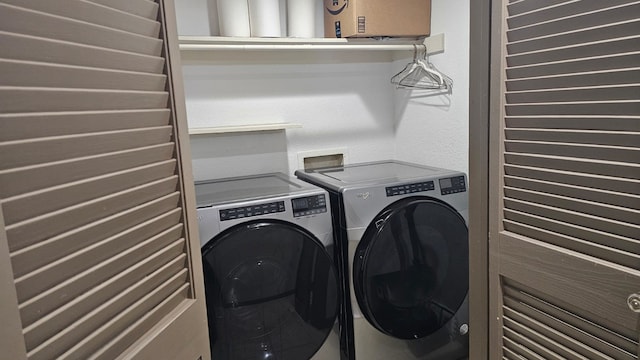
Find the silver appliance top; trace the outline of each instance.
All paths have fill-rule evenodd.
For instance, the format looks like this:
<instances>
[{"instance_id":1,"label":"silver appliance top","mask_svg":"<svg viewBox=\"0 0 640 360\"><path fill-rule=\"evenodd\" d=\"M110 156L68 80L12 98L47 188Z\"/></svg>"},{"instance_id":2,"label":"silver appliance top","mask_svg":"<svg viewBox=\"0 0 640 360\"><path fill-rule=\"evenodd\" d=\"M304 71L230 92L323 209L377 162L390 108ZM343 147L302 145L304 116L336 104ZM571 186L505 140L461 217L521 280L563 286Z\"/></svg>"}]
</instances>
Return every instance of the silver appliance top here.
<instances>
[{"instance_id":1,"label":"silver appliance top","mask_svg":"<svg viewBox=\"0 0 640 360\"><path fill-rule=\"evenodd\" d=\"M339 191L343 190L354 185L381 185L409 181L417 179L444 176L455 173L455 171L392 160L374 162L348 165L338 167L324 168L309 170L299 170L295 173L299 178Z\"/></svg>"},{"instance_id":2,"label":"silver appliance top","mask_svg":"<svg viewBox=\"0 0 640 360\"><path fill-rule=\"evenodd\" d=\"M230 202L234 202L288 195L294 195L308 193L311 191L318 190L315 186L298 180L281 173L272 173L244 177L230 178L195 182L195 187L197 207L206 207Z\"/></svg>"}]
</instances>

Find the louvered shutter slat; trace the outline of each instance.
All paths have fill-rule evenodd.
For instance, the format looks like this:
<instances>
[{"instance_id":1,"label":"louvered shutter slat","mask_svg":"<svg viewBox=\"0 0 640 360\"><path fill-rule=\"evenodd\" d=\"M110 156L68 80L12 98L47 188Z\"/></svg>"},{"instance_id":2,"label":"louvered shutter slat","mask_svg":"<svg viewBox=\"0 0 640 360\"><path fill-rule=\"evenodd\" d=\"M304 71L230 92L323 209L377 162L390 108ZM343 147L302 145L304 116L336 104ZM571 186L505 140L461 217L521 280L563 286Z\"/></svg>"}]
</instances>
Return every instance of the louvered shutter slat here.
<instances>
[{"instance_id":1,"label":"louvered shutter slat","mask_svg":"<svg viewBox=\"0 0 640 360\"><path fill-rule=\"evenodd\" d=\"M604 26L599 26L586 29L582 26L581 19L576 19L579 30L561 34L513 42L508 45L508 51L512 54L530 53L538 51L564 47L584 43L584 44L605 41L613 37L619 38L632 37L637 35L637 29L640 23L637 19L616 24ZM633 12L634 9L626 9ZM639 6L634 11L638 11ZM548 32L554 33L549 30Z\"/></svg>"},{"instance_id":2,"label":"louvered shutter slat","mask_svg":"<svg viewBox=\"0 0 640 360\"><path fill-rule=\"evenodd\" d=\"M52 359L131 358L142 352L157 353L161 338L195 345L167 351L193 358L208 358L205 308L191 172L188 161L188 141L172 0L62 0L53 2L33 0L0 0L0 199L6 260L11 262L16 315L20 317L25 348L21 347L25 360ZM196 330L188 339L180 324L187 322Z\"/></svg>"},{"instance_id":3,"label":"louvered shutter slat","mask_svg":"<svg viewBox=\"0 0 640 360\"><path fill-rule=\"evenodd\" d=\"M640 11L640 2L630 6L625 6L615 7L604 11L587 13L574 17L570 20L564 19L561 21L554 21L544 22L540 24L514 29L507 32L507 37L510 42L515 42L533 38L541 37L574 31L579 29L592 28L615 23L621 23L635 20L637 11ZM538 5L529 1L529 6L534 7ZM509 5L509 9L514 8Z\"/></svg>"},{"instance_id":4,"label":"louvered shutter slat","mask_svg":"<svg viewBox=\"0 0 640 360\"><path fill-rule=\"evenodd\" d=\"M604 118L591 116L586 116L581 118L569 117L549 116L551 117L505 117L505 124L507 131L518 128L543 129L585 130L588 131L629 131L637 133L640 132L640 122L633 118L625 117L614 117L612 116Z\"/></svg>"},{"instance_id":5,"label":"louvered shutter slat","mask_svg":"<svg viewBox=\"0 0 640 360\"><path fill-rule=\"evenodd\" d=\"M553 76L569 75L579 73L584 74L590 72L595 72L612 71L620 69L632 69L638 66L640 59L640 52L635 53L607 55L597 57L582 59L573 59L565 61L511 67L506 70L509 79L517 79L526 78L530 80L539 78L542 79L547 79Z\"/></svg>"},{"instance_id":6,"label":"louvered shutter slat","mask_svg":"<svg viewBox=\"0 0 640 360\"><path fill-rule=\"evenodd\" d=\"M170 222L175 217L181 215L178 205L179 197L177 193L173 193L160 198L96 221L81 227L61 234L11 253L11 258L16 277L20 277L28 272L39 268L81 249L89 248L127 231L134 231L140 226L157 219ZM118 249L104 250L105 254ZM156 230L162 230L162 226L158 226Z\"/></svg>"},{"instance_id":7,"label":"louvered shutter slat","mask_svg":"<svg viewBox=\"0 0 640 360\"><path fill-rule=\"evenodd\" d=\"M607 176L603 176L574 172L568 171L556 170L549 168L541 168L513 165L505 166L505 173L506 177L515 176L526 179L546 181L591 188L591 189L602 190L618 193L624 193L636 195L640 195L640 183L637 179Z\"/></svg>"},{"instance_id":8,"label":"louvered shutter slat","mask_svg":"<svg viewBox=\"0 0 640 360\"><path fill-rule=\"evenodd\" d=\"M636 210L640 210L640 196L632 194L628 194L617 191L602 191L593 187L588 187L572 186L567 184L542 181L532 179L509 176L505 176L505 186L512 189L518 189L564 197L570 199L576 199L616 206L622 209ZM631 222L638 222L634 217ZM636 181L636 188L639 185Z\"/></svg>"},{"instance_id":9,"label":"louvered shutter slat","mask_svg":"<svg viewBox=\"0 0 640 360\"><path fill-rule=\"evenodd\" d=\"M141 35L157 38L160 30L160 23L155 20L155 16L152 16L153 20L102 5L82 0L58 0L54 2L49 1L31 0L4 0L5 3L46 13L83 21L93 24L100 25Z\"/></svg>"},{"instance_id":10,"label":"louvered shutter slat","mask_svg":"<svg viewBox=\"0 0 640 360\"><path fill-rule=\"evenodd\" d=\"M5 197L10 197L18 194L32 191L50 186L54 186L81 179L119 171L129 168L169 159L171 158L175 147L173 143L162 144L116 151L94 155L68 159L28 166L4 170L0 170L0 196ZM97 163L101 166L90 166Z\"/></svg>"},{"instance_id":11,"label":"louvered shutter slat","mask_svg":"<svg viewBox=\"0 0 640 360\"><path fill-rule=\"evenodd\" d=\"M169 125L170 117L170 109L144 109L142 110L125 110L107 111L38 113L14 114L10 115L0 113L0 141L20 140L24 138L53 137L63 135L122 130L130 129L160 127Z\"/></svg>"},{"instance_id":12,"label":"louvered shutter slat","mask_svg":"<svg viewBox=\"0 0 640 360\"><path fill-rule=\"evenodd\" d=\"M155 1L147 0L90 0L90 2L103 5L126 13L130 13L142 17L155 20L157 18L159 6Z\"/></svg>"},{"instance_id":13,"label":"louvered shutter slat","mask_svg":"<svg viewBox=\"0 0 640 360\"><path fill-rule=\"evenodd\" d=\"M133 186L137 186L171 176L175 173L175 160L168 160L161 163L157 163L89 179L84 180L34 192L23 194L19 196L5 199L3 205L5 210L9 215L5 217L5 224L9 225L24 220L98 197L124 190Z\"/></svg>"},{"instance_id":14,"label":"louvered shutter slat","mask_svg":"<svg viewBox=\"0 0 640 360\"><path fill-rule=\"evenodd\" d=\"M493 195L500 199L491 207L497 215L490 215L494 240L490 242L491 261L496 263L490 276L500 297L489 300L500 325L492 328L493 347L489 353L511 359L531 359L638 360L637 320L626 306L626 297L635 292L640 276L640 99L640 1L622 0L603 1L591 0L502 1L494 10L501 15L494 39L501 58L492 64L505 71L496 71L492 124L497 130L490 135L501 144L492 149L496 177L491 179Z\"/></svg>"},{"instance_id":15,"label":"louvered shutter slat","mask_svg":"<svg viewBox=\"0 0 640 360\"><path fill-rule=\"evenodd\" d=\"M550 215L523 211L514 208L505 211L505 228L511 231L517 227L522 231L526 231L528 236L537 231L540 236L549 236L548 242L554 243L554 232L561 235L567 235L564 243L555 245L571 248L572 242L576 242L575 249L587 254L603 256L608 250L613 251L606 259L613 259L619 255L616 250L626 251L630 257L632 267L639 267L637 261L638 257L637 252L639 244L638 240L627 236L613 234L605 229L597 229L588 225L587 219L583 219L583 223L570 223L571 218L563 218L563 214L557 215L549 211ZM612 224L605 222L605 227ZM532 211L541 210L535 209L528 209ZM593 249L588 248L593 245Z\"/></svg>"},{"instance_id":16,"label":"louvered shutter slat","mask_svg":"<svg viewBox=\"0 0 640 360\"><path fill-rule=\"evenodd\" d=\"M55 64L71 65L139 72L162 74L164 67L164 58L86 45L43 38L0 31L0 43L3 47L3 57L7 59L28 61L47 62ZM35 54L33 49L39 49Z\"/></svg>"},{"instance_id":17,"label":"louvered shutter slat","mask_svg":"<svg viewBox=\"0 0 640 360\"><path fill-rule=\"evenodd\" d=\"M164 246L180 238L182 228L179 223L159 233L152 234L149 238L131 238L128 240L136 240L127 247L122 246L120 253L115 253L112 258L86 258L86 251L80 251L57 260L21 277L16 279L16 286L20 294L24 293L23 289L28 289L32 296L42 293L49 289L53 288L67 279L73 277L90 269L104 268L105 263L119 263L119 269L135 265L135 258L146 258L161 250ZM109 245L114 245L113 242Z\"/></svg>"},{"instance_id":18,"label":"louvered shutter slat","mask_svg":"<svg viewBox=\"0 0 640 360\"><path fill-rule=\"evenodd\" d=\"M91 318L93 314L88 314L86 320L74 326L68 327L62 332L58 333L40 346L28 352L29 357L35 359L48 359L51 354L59 354L60 358L65 358L63 351L71 346L67 353L73 354L73 358L87 358L89 354L97 350L107 340L115 337L136 319L141 317L160 303L178 289L186 286L187 274L185 271L178 274L139 299L131 298L132 304L98 328L94 330L102 319ZM108 302L102 304L101 308L95 309L95 315L105 314L101 311L110 304ZM89 332L89 336L84 335Z\"/></svg>"},{"instance_id":19,"label":"louvered shutter slat","mask_svg":"<svg viewBox=\"0 0 640 360\"><path fill-rule=\"evenodd\" d=\"M636 84L640 82L640 69L631 69L633 70L606 71L583 73L578 73L562 76L557 76L549 75L544 77L524 78L517 78L506 82L507 92L534 90L551 89L572 88L576 87L603 86L619 84Z\"/></svg>"},{"instance_id":20,"label":"louvered shutter slat","mask_svg":"<svg viewBox=\"0 0 640 360\"><path fill-rule=\"evenodd\" d=\"M525 188L518 188L505 186L505 198L511 199L515 199L535 204L544 204L556 208L581 213L598 217L610 219L635 225L640 225L640 214L637 210L619 206L610 205L603 202L589 201L561 195L551 194ZM640 234L640 226L637 233Z\"/></svg>"},{"instance_id":21,"label":"louvered shutter slat","mask_svg":"<svg viewBox=\"0 0 640 360\"><path fill-rule=\"evenodd\" d=\"M549 357L544 357L536 353L530 349L527 345L531 346L527 339L523 337L517 333L509 329L504 329L504 346L514 354L518 358L523 359L544 360L548 360L552 359L556 360L560 360L558 355L547 351L545 355Z\"/></svg>"},{"instance_id":22,"label":"louvered shutter slat","mask_svg":"<svg viewBox=\"0 0 640 360\"><path fill-rule=\"evenodd\" d=\"M633 356L634 347L633 340L628 338L621 334L617 333L613 330L606 328L584 318L579 314L573 313L568 311L558 304L554 304L552 300L542 297L531 292L530 288L524 289L521 285L511 282L506 282L503 289L505 296L505 303L513 307L517 307L528 314L529 316L558 329L566 329L566 333L572 332L584 340L583 342L591 344L600 350L616 359L623 359Z\"/></svg>"},{"instance_id":23,"label":"louvered shutter slat","mask_svg":"<svg viewBox=\"0 0 640 360\"><path fill-rule=\"evenodd\" d=\"M149 311L141 315L139 319L119 333L108 334L107 338L113 336L112 340L89 357L91 359L109 360L114 359L116 355L121 354L127 347L132 345L134 340L142 336L154 324L158 322L168 313L174 309L179 308L185 301L189 294L189 287L185 284L165 299L155 307ZM117 358L122 360L122 355Z\"/></svg>"},{"instance_id":24,"label":"louvered shutter slat","mask_svg":"<svg viewBox=\"0 0 640 360\"><path fill-rule=\"evenodd\" d=\"M565 339L560 339L561 342L573 345L571 349L586 357L592 359L603 359L608 360L612 359L627 360L634 360L632 355L602 340L548 315L548 314L539 312L532 308L516 300L507 297L505 300L505 305L508 310L504 313L518 314L512 317L527 318L529 322L537 322L537 328L546 328L555 338L561 338L564 333L567 338L577 340L575 341L565 341ZM591 350L586 344L591 344Z\"/></svg>"},{"instance_id":25,"label":"louvered shutter slat","mask_svg":"<svg viewBox=\"0 0 640 360\"><path fill-rule=\"evenodd\" d=\"M580 16L594 12L600 13L610 8L628 5L633 2L626 0L611 0L604 2L597 0L587 0L575 1L568 0L559 2L551 6L545 6L545 3L535 4L528 4L529 8L512 5L508 7L509 13L508 20L509 29L513 29L551 21L555 20Z\"/></svg>"},{"instance_id":26,"label":"louvered shutter slat","mask_svg":"<svg viewBox=\"0 0 640 360\"><path fill-rule=\"evenodd\" d=\"M618 258L633 268L640 268L639 252L640 226L640 186L639 179L640 137L638 119L640 112L640 74L637 61L640 60L637 11L640 2L618 1L610 2L582 1L578 3L569 1L544 4L518 2L507 6L509 11L506 49L507 53L504 144L504 182L505 229L536 238L544 238L551 243L609 260ZM584 229L590 229L595 232L592 236Z\"/></svg>"},{"instance_id":27,"label":"louvered shutter slat","mask_svg":"<svg viewBox=\"0 0 640 360\"><path fill-rule=\"evenodd\" d=\"M552 169L556 170L607 176L633 179L637 179L640 172L640 166L623 162L609 161L602 161L590 159L567 158L556 156L549 156L533 154L527 154L505 153L505 159L508 164L527 166L545 169Z\"/></svg>"},{"instance_id":28,"label":"louvered shutter slat","mask_svg":"<svg viewBox=\"0 0 640 360\"><path fill-rule=\"evenodd\" d=\"M102 292L87 293L42 319L25 329L25 339L28 349L33 349L65 328L78 322L90 322L96 328L117 314L120 310L131 303L130 299L139 299L175 274L186 271L184 255L175 259L129 287L117 293L106 294L106 290ZM98 302L104 305L100 308L95 308L94 304Z\"/></svg>"},{"instance_id":29,"label":"louvered shutter slat","mask_svg":"<svg viewBox=\"0 0 640 360\"><path fill-rule=\"evenodd\" d=\"M619 264L633 268L640 269L640 257L635 251L640 245L637 241L619 236L612 236L608 234L604 238L589 234L589 231L594 232L594 230L544 218L511 210L505 212L504 228L508 231L533 238L544 238L547 243L562 247L571 248L583 254L609 261L614 261ZM585 238L566 234L587 233Z\"/></svg>"},{"instance_id":30,"label":"louvered shutter slat","mask_svg":"<svg viewBox=\"0 0 640 360\"><path fill-rule=\"evenodd\" d=\"M553 142L564 142L582 144L604 145L628 147L633 147L640 142L640 132L626 132L583 130L577 130L573 131L567 130L555 130L528 128L510 128L505 130L505 138L508 140L523 140Z\"/></svg>"},{"instance_id":31,"label":"louvered shutter slat","mask_svg":"<svg viewBox=\"0 0 640 360\"><path fill-rule=\"evenodd\" d=\"M545 331L546 329L535 326L525 319L506 308L504 312L505 331L507 337L512 337L526 346L531 350L540 355L545 359L565 359L570 358L584 360L590 360L580 355L566 346L564 342L559 342L553 339L549 338L549 332ZM602 357L598 357L594 355L593 360L602 360ZM570 341L567 337L564 341Z\"/></svg>"},{"instance_id":32,"label":"louvered shutter slat","mask_svg":"<svg viewBox=\"0 0 640 360\"><path fill-rule=\"evenodd\" d=\"M527 360L527 358L526 358L510 349L511 348L504 347L502 348L503 352L503 356L502 359L505 360ZM505 339L505 346L507 345L506 342L511 340Z\"/></svg>"},{"instance_id":33,"label":"louvered shutter slat","mask_svg":"<svg viewBox=\"0 0 640 360\"><path fill-rule=\"evenodd\" d=\"M576 211L566 210L546 205L542 205L516 199L508 198L504 201L507 208L535 215L569 223L584 227L589 227L599 231L608 232L617 235L634 239L638 237L640 229L635 225L627 223L621 222Z\"/></svg>"},{"instance_id":34,"label":"louvered shutter slat","mask_svg":"<svg viewBox=\"0 0 640 360\"><path fill-rule=\"evenodd\" d=\"M604 40L598 42L582 44L565 47L548 49L543 51L537 51L529 53L515 54L508 56L506 60L509 67L564 61L572 60L578 58L584 58L604 56L615 54L617 49L623 48L628 50L625 52L636 52L640 51L640 36L630 36L632 37Z\"/></svg>"},{"instance_id":35,"label":"louvered shutter slat","mask_svg":"<svg viewBox=\"0 0 640 360\"><path fill-rule=\"evenodd\" d=\"M121 253L135 250L148 256L157 251L169 240L177 239L176 232L183 231L179 223L179 217L174 211L154 219L142 225L111 237L97 243L70 254L65 254L45 263L18 277L16 281L27 286L32 286L42 289L47 289L100 263L116 257ZM137 244L138 239L147 239Z\"/></svg>"},{"instance_id":36,"label":"louvered shutter slat","mask_svg":"<svg viewBox=\"0 0 640 360\"><path fill-rule=\"evenodd\" d=\"M3 27L5 31L50 39L94 46L123 51L143 54L153 56L160 56L162 48L162 41L156 37L149 37L69 18L49 14L12 5L0 4L0 19L3 23Z\"/></svg>"},{"instance_id":37,"label":"louvered shutter slat","mask_svg":"<svg viewBox=\"0 0 640 360\"><path fill-rule=\"evenodd\" d=\"M100 198L59 210L5 227L10 240L9 245L11 251L19 249L76 227L84 225L100 218L105 217L126 209L176 191L178 178L174 176L170 178L159 180Z\"/></svg>"},{"instance_id":38,"label":"louvered shutter slat","mask_svg":"<svg viewBox=\"0 0 640 360\"><path fill-rule=\"evenodd\" d=\"M0 107L8 112L18 112L81 111L104 110L138 109L161 108L167 106L168 94L164 92L152 92L113 90L38 88L10 87L0 87ZM25 99L39 98L43 101L33 104Z\"/></svg>"},{"instance_id":39,"label":"louvered shutter slat","mask_svg":"<svg viewBox=\"0 0 640 360\"><path fill-rule=\"evenodd\" d=\"M635 147L611 146L606 146L552 142L513 140L505 140L505 152L513 153L536 154L560 157L615 161L633 163L635 159L640 158L640 148Z\"/></svg>"},{"instance_id":40,"label":"louvered shutter slat","mask_svg":"<svg viewBox=\"0 0 640 360\"><path fill-rule=\"evenodd\" d=\"M31 298L22 304L20 310L25 323L30 325L65 305L76 297L88 297L94 294L116 294L140 279L145 277L181 255L184 250L184 241L177 240L164 248L145 258L137 258L139 254L144 254L145 244L140 245L90 268L63 282ZM102 303L99 301L94 303L94 307ZM103 300L109 296L99 296Z\"/></svg>"},{"instance_id":41,"label":"louvered shutter slat","mask_svg":"<svg viewBox=\"0 0 640 360\"><path fill-rule=\"evenodd\" d=\"M0 144L0 159L3 169L29 166L42 163L59 161L64 159L75 158L141 147L169 142L171 135L171 127L166 127L126 130L112 132L74 135L46 138L31 139L23 141L13 141Z\"/></svg>"},{"instance_id":42,"label":"louvered shutter slat","mask_svg":"<svg viewBox=\"0 0 640 360\"><path fill-rule=\"evenodd\" d=\"M166 75L101 69L34 62L28 63L23 61L7 60L0 59L0 65L4 70L0 75L0 83L9 86L34 86L58 88L69 88L126 89L157 92L164 91L166 84ZM25 82L24 78L29 78L31 82Z\"/></svg>"}]
</instances>

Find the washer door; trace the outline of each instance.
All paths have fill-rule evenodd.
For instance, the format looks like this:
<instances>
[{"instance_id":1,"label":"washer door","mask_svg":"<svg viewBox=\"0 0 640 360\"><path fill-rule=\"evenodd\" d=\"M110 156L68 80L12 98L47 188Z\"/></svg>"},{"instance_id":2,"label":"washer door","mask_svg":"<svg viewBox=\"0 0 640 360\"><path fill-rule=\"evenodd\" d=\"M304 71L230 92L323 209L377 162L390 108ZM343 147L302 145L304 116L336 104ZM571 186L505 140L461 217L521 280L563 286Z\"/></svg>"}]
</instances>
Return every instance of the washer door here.
<instances>
[{"instance_id":1,"label":"washer door","mask_svg":"<svg viewBox=\"0 0 640 360\"><path fill-rule=\"evenodd\" d=\"M383 333L402 339L419 339L434 333L446 324L457 312L464 300L468 290L468 230L464 219L451 207L437 200L424 197L410 197L398 201L384 209L372 222L366 230L356 249L353 272L355 294L362 313L370 323Z\"/></svg>"},{"instance_id":2,"label":"washer door","mask_svg":"<svg viewBox=\"0 0 640 360\"><path fill-rule=\"evenodd\" d=\"M266 359L297 360L310 358L323 344L332 328L336 318L339 304L338 283L333 261L322 243L309 232L294 224L273 220L255 220L232 227L211 240L203 249L202 254L212 357L216 359Z\"/></svg>"}]
</instances>

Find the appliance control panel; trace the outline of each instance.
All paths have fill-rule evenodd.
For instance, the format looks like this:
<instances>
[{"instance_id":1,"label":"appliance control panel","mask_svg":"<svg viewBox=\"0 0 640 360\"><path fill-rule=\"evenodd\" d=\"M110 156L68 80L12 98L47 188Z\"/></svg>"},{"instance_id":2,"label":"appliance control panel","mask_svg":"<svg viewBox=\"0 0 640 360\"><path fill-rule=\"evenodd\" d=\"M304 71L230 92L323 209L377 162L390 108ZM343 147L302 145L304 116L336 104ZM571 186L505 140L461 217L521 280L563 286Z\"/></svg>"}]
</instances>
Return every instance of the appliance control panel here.
<instances>
[{"instance_id":1,"label":"appliance control panel","mask_svg":"<svg viewBox=\"0 0 640 360\"><path fill-rule=\"evenodd\" d=\"M408 194L433 190L435 189L433 181L429 181L425 182L415 183L409 184L392 186L390 187L386 187L386 196L388 197Z\"/></svg>"},{"instance_id":2,"label":"appliance control panel","mask_svg":"<svg viewBox=\"0 0 640 360\"><path fill-rule=\"evenodd\" d=\"M465 180L464 176L457 176L455 177L445 178L439 179L439 183L442 195L454 194L455 193L466 192L466 187Z\"/></svg>"},{"instance_id":3,"label":"appliance control panel","mask_svg":"<svg viewBox=\"0 0 640 360\"><path fill-rule=\"evenodd\" d=\"M311 215L321 213L327 212L327 208L326 199L324 194L310 196L291 199L293 212L294 217L298 217Z\"/></svg>"},{"instance_id":4,"label":"appliance control panel","mask_svg":"<svg viewBox=\"0 0 640 360\"><path fill-rule=\"evenodd\" d=\"M260 215L283 212L285 211L285 206L284 201L278 201L263 204L241 207L234 208L221 210L219 212L221 222L222 221L244 218Z\"/></svg>"}]
</instances>

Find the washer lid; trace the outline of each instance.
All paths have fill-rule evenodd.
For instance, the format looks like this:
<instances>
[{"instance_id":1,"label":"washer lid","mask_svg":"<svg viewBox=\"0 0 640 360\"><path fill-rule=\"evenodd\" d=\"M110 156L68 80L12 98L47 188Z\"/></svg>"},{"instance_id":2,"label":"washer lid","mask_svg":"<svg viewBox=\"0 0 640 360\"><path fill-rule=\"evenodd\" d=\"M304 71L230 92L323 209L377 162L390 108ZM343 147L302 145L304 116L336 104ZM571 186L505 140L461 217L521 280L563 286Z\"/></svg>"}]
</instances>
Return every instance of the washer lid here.
<instances>
[{"instance_id":1,"label":"washer lid","mask_svg":"<svg viewBox=\"0 0 640 360\"><path fill-rule=\"evenodd\" d=\"M273 173L244 177L230 178L206 181L196 182L195 186L197 206L201 207L233 201L239 201L287 195L308 190L313 188L309 185L301 182L282 173Z\"/></svg>"},{"instance_id":2,"label":"washer lid","mask_svg":"<svg viewBox=\"0 0 640 360\"><path fill-rule=\"evenodd\" d=\"M322 186L326 186L340 191L352 185L374 185L389 184L408 181L416 179L432 178L454 173L456 171L439 168L431 167L393 160L347 165L338 167L325 168L308 170L298 170L295 174L301 178Z\"/></svg>"}]
</instances>

